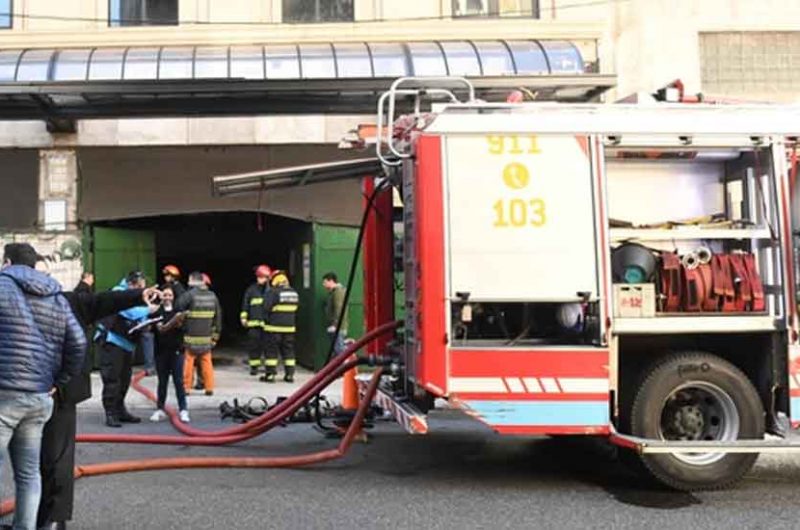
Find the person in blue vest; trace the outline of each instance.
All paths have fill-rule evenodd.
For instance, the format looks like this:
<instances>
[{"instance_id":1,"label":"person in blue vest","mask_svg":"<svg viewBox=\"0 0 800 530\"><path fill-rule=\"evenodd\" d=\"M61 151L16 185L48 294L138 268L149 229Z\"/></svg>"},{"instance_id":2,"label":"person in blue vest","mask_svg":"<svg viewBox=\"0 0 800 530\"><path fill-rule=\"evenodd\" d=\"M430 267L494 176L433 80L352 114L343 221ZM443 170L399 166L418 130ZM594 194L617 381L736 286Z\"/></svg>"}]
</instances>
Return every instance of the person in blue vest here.
<instances>
[{"instance_id":1,"label":"person in blue vest","mask_svg":"<svg viewBox=\"0 0 800 530\"><path fill-rule=\"evenodd\" d=\"M137 333L133 332L137 325L148 319L149 315L159 308L154 305L142 305L125 310L101 320L94 338L100 353L101 376L103 384L102 400L106 415L106 426L118 428L124 423L139 423L142 419L133 415L125 408L124 401L131 382L133 357L136 349ZM146 286L144 274L138 271L133 271L112 290L119 291L130 289L142 289Z\"/></svg>"}]
</instances>

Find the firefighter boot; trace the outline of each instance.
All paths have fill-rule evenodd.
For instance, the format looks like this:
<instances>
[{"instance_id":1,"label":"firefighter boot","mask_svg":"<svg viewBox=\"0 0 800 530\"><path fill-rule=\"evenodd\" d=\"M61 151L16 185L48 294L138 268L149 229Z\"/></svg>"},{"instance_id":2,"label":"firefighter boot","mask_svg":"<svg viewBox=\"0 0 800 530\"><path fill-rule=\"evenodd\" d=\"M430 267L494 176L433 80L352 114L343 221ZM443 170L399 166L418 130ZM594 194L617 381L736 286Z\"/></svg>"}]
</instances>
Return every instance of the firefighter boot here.
<instances>
[{"instance_id":1,"label":"firefighter boot","mask_svg":"<svg viewBox=\"0 0 800 530\"><path fill-rule=\"evenodd\" d=\"M276 381L277 369L273 366L267 366L265 375L260 378L260 381L270 383L275 383Z\"/></svg>"},{"instance_id":2,"label":"firefighter boot","mask_svg":"<svg viewBox=\"0 0 800 530\"><path fill-rule=\"evenodd\" d=\"M294 383L295 367L295 359L284 359L284 381L288 383Z\"/></svg>"}]
</instances>

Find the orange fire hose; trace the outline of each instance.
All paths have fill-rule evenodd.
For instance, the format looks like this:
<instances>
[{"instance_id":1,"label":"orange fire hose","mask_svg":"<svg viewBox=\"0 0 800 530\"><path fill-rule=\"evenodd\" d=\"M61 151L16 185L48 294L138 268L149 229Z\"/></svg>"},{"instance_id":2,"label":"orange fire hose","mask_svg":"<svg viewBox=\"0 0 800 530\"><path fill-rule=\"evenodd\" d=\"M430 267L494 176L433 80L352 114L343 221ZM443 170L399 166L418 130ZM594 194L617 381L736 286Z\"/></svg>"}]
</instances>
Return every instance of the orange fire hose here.
<instances>
[{"instance_id":1,"label":"orange fire hose","mask_svg":"<svg viewBox=\"0 0 800 530\"><path fill-rule=\"evenodd\" d=\"M175 469L219 468L269 468L292 467L322 463L342 457L349 450L356 434L360 429L368 408L377 389L383 369L378 367L374 373L367 390L352 421L339 444L336 448L302 455L274 457L182 457L122 461L99 464L80 465L75 468L75 478L130 472ZM0 516L6 515L14 511L14 500L7 500L0 503Z\"/></svg>"},{"instance_id":2,"label":"orange fire hose","mask_svg":"<svg viewBox=\"0 0 800 530\"><path fill-rule=\"evenodd\" d=\"M309 399L347 370L355 366L355 361L348 361L349 357L372 340L402 325L402 320L382 325L366 334L329 363L289 398L267 413L238 427L212 432L191 429L199 434L181 437L138 435L113 435L89 434L76 436L76 442L125 442L135 437L136 441L131 443L159 443L187 445L222 445L254 437L268 430L292 414ZM354 418L337 448L303 455L276 457L203 457L147 459L75 466L75 478L127 472L155 470L203 468L256 468L291 467L325 462L343 456L350 447L355 436L361 429L361 424L377 388L383 369L379 366L374 373L371 382ZM8 499L0 503L0 518L14 511L14 499ZM137 375L135 389L154 401L152 393L137 383L144 375ZM167 410L174 425L187 427L175 419L175 410Z\"/></svg>"},{"instance_id":3,"label":"orange fire hose","mask_svg":"<svg viewBox=\"0 0 800 530\"><path fill-rule=\"evenodd\" d=\"M206 437L222 437L240 434L250 431L258 431L260 426L271 422L278 418L283 419L286 415L286 411L298 402L302 405L308 398L303 399L310 389L314 387L320 382L326 380L339 366L347 361L350 356L375 339L398 328L402 324L402 320L383 324L367 333L360 339L351 345L340 355L334 358L291 396L263 415L238 426L216 431L206 431L192 427L180 421L174 408L167 406L166 411L169 416L174 427L187 436ZM138 384L144 375L142 374L133 379L133 388L155 403L156 399L155 395L148 389ZM99 441L86 439L80 434L76 441ZM117 441L117 439L109 439L108 441Z\"/></svg>"},{"instance_id":4,"label":"orange fire hose","mask_svg":"<svg viewBox=\"0 0 800 530\"><path fill-rule=\"evenodd\" d=\"M84 434L76 436L76 441L82 443L136 443L178 445L223 445L243 441L257 436L278 425L285 419L289 417L305 403L348 369L356 365L347 359L366 344L401 325L400 321L382 325L366 334L358 341L349 346L343 353L335 358L289 398L267 413L239 426L214 432L191 429L194 434L189 436L104 434ZM155 395L137 383L144 375L138 373L133 387L154 402ZM174 417L175 411L170 409L173 425L183 431L187 426Z\"/></svg>"}]
</instances>

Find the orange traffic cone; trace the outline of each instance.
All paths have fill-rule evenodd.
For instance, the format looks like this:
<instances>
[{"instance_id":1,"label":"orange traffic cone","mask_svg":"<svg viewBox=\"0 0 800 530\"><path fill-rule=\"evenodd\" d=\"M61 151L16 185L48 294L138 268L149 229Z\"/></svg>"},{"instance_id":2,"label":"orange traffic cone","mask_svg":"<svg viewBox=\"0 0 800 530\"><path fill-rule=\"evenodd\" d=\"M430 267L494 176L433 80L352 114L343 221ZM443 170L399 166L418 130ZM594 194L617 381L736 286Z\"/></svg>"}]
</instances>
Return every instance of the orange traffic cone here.
<instances>
[{"instance_id":1,"label":"orange traffic cone","mask_svg":"<svg viewBox=\"0 0 800 530\"><path fill-rule=\"evenodd\" d=\"M342 409L347 410L357 410L359 403L358 390L356 381L357 367L353 367L343 375L343 392L341 404ZM350 358L355 360L355 354Z\"/></svg>"}]
</instances>

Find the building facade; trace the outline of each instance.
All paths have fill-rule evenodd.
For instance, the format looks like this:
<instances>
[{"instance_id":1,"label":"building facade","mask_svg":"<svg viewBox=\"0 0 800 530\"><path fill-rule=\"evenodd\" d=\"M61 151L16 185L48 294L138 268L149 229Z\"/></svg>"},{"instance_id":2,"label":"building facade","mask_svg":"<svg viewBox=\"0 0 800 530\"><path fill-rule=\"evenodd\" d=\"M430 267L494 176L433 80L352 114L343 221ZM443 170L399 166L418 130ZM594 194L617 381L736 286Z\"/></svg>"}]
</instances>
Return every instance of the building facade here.
<instances>
[{"instance_id":1,"label":"building facade","mask_svg":"<svg viewBox=\"0 0 800 530\"><path fill-rule=\"evenodd\" d=\"M97 269L102 289L131 267L155 272L164 263L176 262L185 269L204 268L216 278L229 314L239 313L235 305L252 266L261 261L289 270L308 310L300 327L308 336L319 330L320 277L330 266L345 275L362 201L359 182L321 184L307 189L223 199L210 196L210 176L358 156L336 148L343 136L358 123L374 121L374 96L388 79L404 75L466 75L499 97L517 82L541 99L615 99L639 91L650 92L680 77L690 92L704 91L719 96L787 101L800 100L800 29L789 22L800 20L800 2L783 0L435 0L0 0L0 205L0 240L31 240L48 258L46 265L67 286L74 284L83 268ZM311 365L322 345L307 342L300 357ZM613 75L617 87L606 91Z\"/></svg>"}]
</instances>

